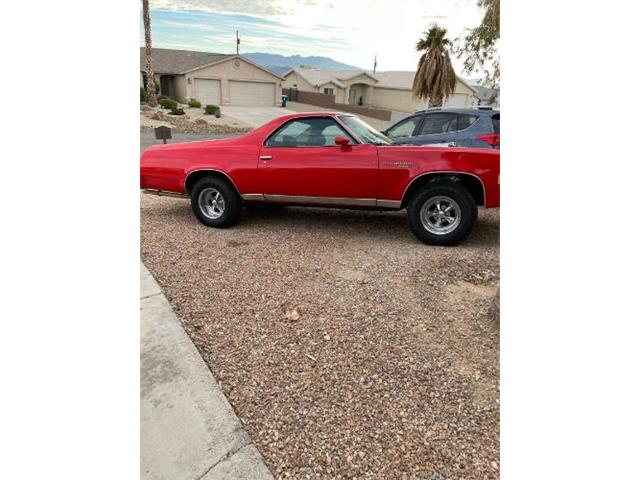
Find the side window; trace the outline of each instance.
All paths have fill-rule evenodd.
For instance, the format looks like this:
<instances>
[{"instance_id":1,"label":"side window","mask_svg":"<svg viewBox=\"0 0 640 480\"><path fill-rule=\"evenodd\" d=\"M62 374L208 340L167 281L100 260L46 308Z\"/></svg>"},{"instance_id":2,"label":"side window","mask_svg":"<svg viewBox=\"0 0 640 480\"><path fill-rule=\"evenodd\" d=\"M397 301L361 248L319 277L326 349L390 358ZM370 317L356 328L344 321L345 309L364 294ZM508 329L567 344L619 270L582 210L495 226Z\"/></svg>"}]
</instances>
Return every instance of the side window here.
<instances>
[{"instance_id":1,"label":"side window","mask_svg":"<svg viewBox=\"0 0 640 480\"><path fill-rule=\"evenodd\" d=\"M351 137L336 121L331 118L319 118L306 118L290 121L275 132L265 141L265 146L270 147L301 147L324 146L335 146L334 138L339 135L349 138L351 144L355 143Z\"/></svg>"},{"instance_id":2,"label":"side window","mask_svg":"<svg viewBox=\"0 0 640 480\"><path fill-rule=\"evenodd\" d=\"M479 117L475 115L465 114L459 114L458 117L458 125L456 129L457 130L464 130L474 124L479 118Z\"/></svg>"},{"instance_id":3,"label":"side window","mask_svg":"<svg viewBox=\"0 0 640 480\"><path fill-rule=\"evenodd\" d=\"M421 116L414 116L407 119L401 121L397 124L387 130L386 135L391 138L395 138L411 136L413 133L417 124L418 124Z\"/></svg>"},{"instance_id":4,"label":"side window","mask_svg":"<svg viewBox=\"0 0 640 480\"><path fill-rule=\"evenodd\" d=\"M419 134L421 135L430 134L439 134L452 132L456 131L456 123L457 115L452 113L430 113L426 115Z\"/></svg>"},{"instance_id":5,"label":"side window","mask_svg":"<svg viewBox=\"0 0 640 480\"><path fill-rule=\"evenodd\" d=\"M323 93L327 95L333 95L333 88L324 88Z\"/></svg>"},{"instance_id":6,"label":"side window","mask_svg":"<svg viewBox=\"0 0 640 480\"><path fill-rule=\"evenodd\" d=\"M500 134L500 114L496 114L492 116L492 121L494 133Z\"/></svg>"}]
</instances>

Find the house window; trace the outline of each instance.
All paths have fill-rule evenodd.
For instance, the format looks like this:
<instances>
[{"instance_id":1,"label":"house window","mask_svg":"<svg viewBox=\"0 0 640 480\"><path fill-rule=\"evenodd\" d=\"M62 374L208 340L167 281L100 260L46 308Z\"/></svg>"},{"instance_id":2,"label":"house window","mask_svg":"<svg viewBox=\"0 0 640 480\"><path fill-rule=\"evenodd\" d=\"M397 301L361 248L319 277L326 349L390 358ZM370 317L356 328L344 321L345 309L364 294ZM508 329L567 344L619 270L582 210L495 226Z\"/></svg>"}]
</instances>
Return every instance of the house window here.
<instances>
[{"instance_id":1,"label":"house window","mask_svg":"<svg viewBox=\"0 0 640 480\"><path fill-rule=\"evenodd\" d=\"M327 95L333 95L333 88L324 88L323 93Z\"/></svg>"}]
</instances>

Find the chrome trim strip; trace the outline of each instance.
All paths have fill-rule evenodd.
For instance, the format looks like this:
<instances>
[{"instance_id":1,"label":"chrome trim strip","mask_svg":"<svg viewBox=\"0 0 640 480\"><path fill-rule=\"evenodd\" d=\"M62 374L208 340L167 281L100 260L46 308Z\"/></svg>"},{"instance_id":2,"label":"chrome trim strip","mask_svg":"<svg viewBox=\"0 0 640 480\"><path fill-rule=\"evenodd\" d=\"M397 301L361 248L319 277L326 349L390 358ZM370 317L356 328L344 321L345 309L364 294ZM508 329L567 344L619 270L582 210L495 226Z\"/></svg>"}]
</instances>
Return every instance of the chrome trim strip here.
<instances>
[{"instance_id":1,"label":"chrome trim strip","mask_svg":"<svg viewBox=\"0 0 640 480\"><path fill-rule=\"evenodd\" d=\"M325 205L342 205L365 206L376 206L376 199L356 198L332 197L300 196L278 195L269 195L265 194L264 196L265 200L276 203L299 203Z\"/></svg>"},{"instance_id":2,"label":"chrome trim strip","mask_svg":"<svg viewBox=\"0 0 640 480\"><path fill-rule=\"evenodd\" d=\"M272 159L272 156L270 155L260 155L259 158L261 160L268 160Z\"/></svg>"},{"instance_id":3,"label":"chrome trim strip","mask_svg":"<svg viewBox=\"0 0 640 480\"><path fill-rule=\"evenodd\" d=\"M251 193L249 194L242 194L241 196L243 200L250 201L265 201L265 198L263 194L255 193Z\"/></svg>"},{"instance_id":4,"label":"chrome trim strip","mask_svg":"<svg viewBox=\"0 0 640 480\"><path fill-rule=\"evenodd\" d=\"M481 184L483 191L483 196L484 202L483 207L486 202L486 191L484 183L480 177L472 173L459 171L429 171L431 172L426 172L414 177L411 181L407 186L404 191L401 197L403 201L407 191L414 182L419 178L426 175L449 174L456 174L467 175L472 176L478 179Z\"/></svg>"},{"instance_id":5,"label":"chrome trim strip","mask_svg":"<svg viewBox=\"0 0 640 480\"><path fill-rule=\"evenodd\" d=\"M193 173L200 171L210 171L220 173L227 177L234 187L237 193L239 190L229 175L223 171L213 168L201 168L199 169L195 169L188 172L185 176L184 184L183 185L185 192L188 191L186 187L186 183L189 176Z\"/></svg>"},{"instance_id":6,"label":"chrome trim strip","mask_svg":"<svg viewBox=\"0 0 640 480\"><path fill-rule=\"evenodd\" d=\"M172 197L175 198L187 199L191 198L188 195L175 192L164 191L151 189L141 189L142 193L151 195L160 196Z\"/></svg>"},{"instance_id":7,"label":"chrome trim strip","mask_svg":"<svg viewBox=\"0 0 640 480\"><path fill-rule=\"evenodd\" d=\"M391 200L376 200L376 202L377 206L387 208L398 208L398 210L401 206L401 201Z\"/></svg>"}]
</instances>

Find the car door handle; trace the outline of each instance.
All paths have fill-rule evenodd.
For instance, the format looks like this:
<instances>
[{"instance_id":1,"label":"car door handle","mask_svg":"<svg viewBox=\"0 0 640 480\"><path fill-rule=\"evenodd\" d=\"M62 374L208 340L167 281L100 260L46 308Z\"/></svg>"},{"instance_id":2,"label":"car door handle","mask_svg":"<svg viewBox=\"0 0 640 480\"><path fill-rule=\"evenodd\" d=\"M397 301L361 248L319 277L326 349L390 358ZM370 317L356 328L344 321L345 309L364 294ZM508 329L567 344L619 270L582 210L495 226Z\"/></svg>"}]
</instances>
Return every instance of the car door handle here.
<instances>
[{"instance_id":1,"label":"car door handle","mask_svg":"<svg viewBox=\"0 0 640 480\"><path fill-rule=\"evenodd\" d=\"M260 158L260 160L268 160L272 159L272 156L270 155L262 155L258 158Z\"/></svg>"}]
</instances>

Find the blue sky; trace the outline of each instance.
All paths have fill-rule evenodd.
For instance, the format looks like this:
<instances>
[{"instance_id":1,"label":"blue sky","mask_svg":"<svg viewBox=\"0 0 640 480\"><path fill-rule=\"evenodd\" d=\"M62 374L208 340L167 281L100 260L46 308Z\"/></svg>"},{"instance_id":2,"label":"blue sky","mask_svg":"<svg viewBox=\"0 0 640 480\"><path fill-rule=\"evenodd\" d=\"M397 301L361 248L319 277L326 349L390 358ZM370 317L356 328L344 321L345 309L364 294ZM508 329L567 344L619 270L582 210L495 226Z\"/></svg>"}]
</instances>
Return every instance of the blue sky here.
<instances>
[{"instance_id":1,"label":"blue sky","mask_svg":"<svg viewBox=\"0 0 640 480\"><path fill-rule=\"evenodd\" d=\"M330 26L316 25L315 29L323 33L322 38L312 35L307 35L281 22L242 14L223 14L212 12L157 10L152 10L151 16L153 45L156 47L198 50L225 53L235 53L235 41L236 29L240 31L241 43L241 52L258 52L275 53L283 55L318 55L331 56L350 48L348 40L339 35L339 29ZM140 42L144 45L144 28L141 17Z\"/></svg>"},{"instance_id":2,"label":"blue sky","mask_svg":"<svg viewBox=\"0 0 640 480\"><path fill-rule=\"evenodd\" d=\"M239 29L241 38L240 53L262 52L286 55L321 55L362 68L372 68L374 54L378 56L378 70L414 70L419 57L414 48L415 42L434 20L449 29L449 37L453 39L480 21L482 13L478 8L475 0L209 0L151 0L152 39L155 47L198 50L225 53L235 53L235 30ZM141 14L140 27L140 43L144 45L144 32ZM456 59L454 65L459 74L463 63Z\"/></svg>"}]
</instances>

